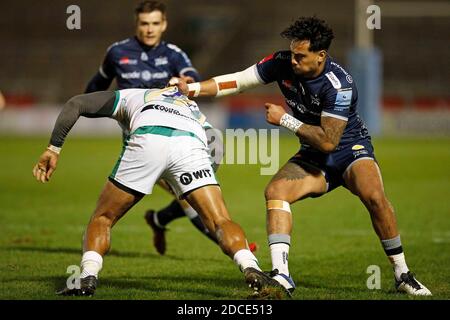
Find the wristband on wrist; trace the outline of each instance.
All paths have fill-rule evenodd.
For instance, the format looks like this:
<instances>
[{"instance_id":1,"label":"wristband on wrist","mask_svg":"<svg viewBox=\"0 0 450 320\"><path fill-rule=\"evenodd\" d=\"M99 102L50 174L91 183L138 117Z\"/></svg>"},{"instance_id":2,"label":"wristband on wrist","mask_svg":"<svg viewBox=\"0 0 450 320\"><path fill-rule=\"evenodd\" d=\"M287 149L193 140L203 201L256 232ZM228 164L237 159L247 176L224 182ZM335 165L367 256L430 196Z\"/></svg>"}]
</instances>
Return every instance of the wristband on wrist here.
<instances>
[{"instance_id":1,"label":"wristband on wrist","mask_svg":"<svg viewBox=\"0 0 450 320\"><path fill-rule=\"evenodd\" d=\"M286 113L281 117L280 121L280 125L286 128L296 134L298 130L303 124L304 123L295 118L287 113Z\"/></svg>"},{"instance_id":2,"label":"wristband on wrist","mask_svg":"<svg viewBox=\"0 0 450 320\"><path fill-rule=\"evenodd\" d=\"M47 148L47 150L51 151L59 155L61 151L61 149L62 148L51 145L49 145Z\"/></svg>"},{"instance_id":3,"label":"wristband on wrist","mask_svg":"<svg viewBox=\"0 0 450 320\"><path fill-rule=\"evenodd\" d=\"M198 97L198 96L200 92L201 87L199 82L194 82L196 83L191 83L187 84L189 93L188 94L189 97Z\"/></svg>"}]
</instances>

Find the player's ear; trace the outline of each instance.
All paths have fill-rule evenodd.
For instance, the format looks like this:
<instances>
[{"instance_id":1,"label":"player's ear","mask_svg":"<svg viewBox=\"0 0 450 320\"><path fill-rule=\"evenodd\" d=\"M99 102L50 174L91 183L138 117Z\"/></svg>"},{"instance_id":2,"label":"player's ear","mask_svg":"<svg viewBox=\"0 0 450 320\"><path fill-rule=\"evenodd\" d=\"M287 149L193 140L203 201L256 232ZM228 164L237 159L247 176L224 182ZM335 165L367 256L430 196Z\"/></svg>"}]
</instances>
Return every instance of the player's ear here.
<instances>
[{"instance_id":1,"label":"player's ear","mask_svg":"<svg viewBox=\"0 0 450 320\"><path fill-rule=\"evenodd\" d=\"M318 53L317 59L319 60L316 60L320 63L324 62L326 58L326 54L327 55L325 50L320 50Z\"/></svg>"},{"instance_id":2,"label":"player's ear","mask_svg":"<svg viewBox=\"0 0 450 320\"><path fill-rule=\"evenodd\" d=\"M168 23L166 18L164 15L162 23L162 32L165 32L167 28Z\"/></svg>"}]
</instances>

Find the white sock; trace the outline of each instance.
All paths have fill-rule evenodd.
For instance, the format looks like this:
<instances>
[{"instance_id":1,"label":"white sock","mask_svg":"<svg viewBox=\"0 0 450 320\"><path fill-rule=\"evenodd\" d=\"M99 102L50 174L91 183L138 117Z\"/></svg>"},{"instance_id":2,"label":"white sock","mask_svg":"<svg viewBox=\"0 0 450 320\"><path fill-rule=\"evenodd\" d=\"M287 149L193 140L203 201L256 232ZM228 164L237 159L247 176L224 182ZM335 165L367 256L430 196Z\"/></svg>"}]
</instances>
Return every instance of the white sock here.
<instances>
[{"instance_id":1,"label":"white sock","mask_svg":"<svg viewBox=\"0 0 450 320\"><path fill-rule=\"evenodd\" d=\"M88 251L83 254L81 264L82 271L80 277L84 278L88 276L93 276L98 277L98 272L102 269L102 265L103 259L101 255L94 251Z\"/></svg>"},{"instance_id":2,"label":"white sock","mask_svg":"<svg viewBox=\"0 0 450 320\"><path fill-rule=\"evenodd\" d=\"M394 268L394 272L396 280L400 280L400 278L402 273L407 273L409 270L406 263L404 254L403 252L401 253L396 255L388 256L389 260L390 260Z\"/></svg>"},{"instance_id":3,"label":"white sock","mask_svg":"<svg viewBox=\"0 0 450 320\"><path fill-rule=\"evenodd\" d=\"M256 258L250 250L246 249L242 249L235 253L235 254L233 258L234 262L237 264L241 271L245 270L246 268L251 267L261 271L260 267L259 267L257 258Z\"/></svg>"},{"instance_id":4,"label":"white sock","mask_svg":"<svg viewBox=\"0 0 450 320\"><path fill-rule=\"evenodd\" d=\"M183 208L183 210L188 218L191 219L192 219L199 215L198 214L191 206L187 206L189 207Z\"/></svg>"},{"instance_id":5,"label":"white sock","mask_svg":"<svg viewBox=\"0 0 450 320\"><path fill-rule=\"evenodd\" d=\"M270 249L272 261L272 270L277 269L278 269L279 273L282 273L288 276L289 276L288 261L289 250L290 246L288 244L284 243L276 243L270 245Z\"/></svg>"}]
</instances>

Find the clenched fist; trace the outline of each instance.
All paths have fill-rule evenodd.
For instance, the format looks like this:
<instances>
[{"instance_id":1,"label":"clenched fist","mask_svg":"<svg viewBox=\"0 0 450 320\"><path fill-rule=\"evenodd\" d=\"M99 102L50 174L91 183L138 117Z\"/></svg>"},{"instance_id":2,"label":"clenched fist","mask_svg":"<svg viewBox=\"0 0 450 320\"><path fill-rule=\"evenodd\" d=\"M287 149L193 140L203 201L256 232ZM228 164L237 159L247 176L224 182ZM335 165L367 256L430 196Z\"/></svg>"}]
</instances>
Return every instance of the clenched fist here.
<instances>
[{"instance_id":1,"label":"clenched fist","mask_svg":"<svg viewBox=\"0 0 450 320\"><path fill-rule=\"evenodd\" d=\"M271 103L267 103L265 104L266 112L266 119L268 123L279 126L280 124L281 117L286 113L286 111L282 106L273 104Z\"/></svg>"},{"instance_id":2,"label":"clenched fist","mask_svg":"<svg viewBox=\"0 0 450 320\"><path fill-rule=\"evenodd\" d=\"M190 83L194 82L194 80L192 77L184 76L179 77L181 78L176 77L172 77L169 82L168 85L171 86L176 86L181 93L187 96L189 92L189 90L187 84Z\"/></svg>"}]
</instances>

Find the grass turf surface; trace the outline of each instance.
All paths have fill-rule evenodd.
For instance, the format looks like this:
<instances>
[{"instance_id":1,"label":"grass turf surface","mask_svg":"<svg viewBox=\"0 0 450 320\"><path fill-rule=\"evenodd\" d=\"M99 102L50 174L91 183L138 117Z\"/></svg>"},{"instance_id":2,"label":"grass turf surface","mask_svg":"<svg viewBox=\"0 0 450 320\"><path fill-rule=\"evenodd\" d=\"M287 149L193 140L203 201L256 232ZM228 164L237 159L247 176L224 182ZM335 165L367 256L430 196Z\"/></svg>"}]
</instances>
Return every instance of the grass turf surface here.
<instances>
[{"instance_id":1,"label":"grass turf surface","mask_svg":"<svg viewBox=\"0 0 450 320\"><path fill-rule=\"evenodd\" d=\"M65 285L67 266L79 264L81 253L81 236L93 210L99 193L121 150L120 138L69 138L60 159L58 169L50 183L44 185L36 183L30 171L48 142L47 138L1 137L0 142L2 153L0 163L0 299L84 299L55 297L54 290ZM152 245L151 233L143 218L146 208L163 208L171 199L165 192L156 187L153 195L146 197L115 226L112 233L112 251L105 258L95 299L245 299L250 292L236 266L209 240L194 229L185 217L172 223L167 234L168 248L166 256L159 256ZM368 213L358 199L342 187L318 199L308 199L292 205L294 224L289 266L297 286L293 299L412 299L395 291L390 265L372 228ZM374 139L375 151L383 173L386 192L395 208L408 264L418 277L434 294L433 299L450 299L450 165L450 139ZM271 266L265 231L265 209L263 191L270 177L259 175L259 165L225 165L220 168L218 175L227 205L234 220L242 225L250 241L256 241L260 246L257 256L263 269L268 270ZM280 164L284 163L298 148L296 138L282 137L280 141ZM378 265L381 269L381 290L369 290L366 286L368 265Z\"/></svg>"}]
</instances>

